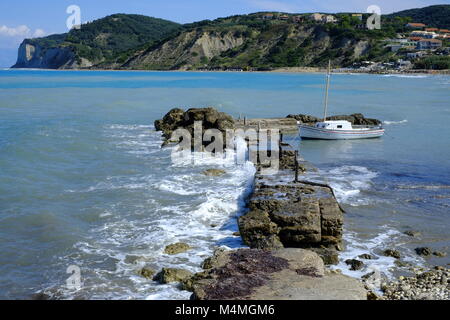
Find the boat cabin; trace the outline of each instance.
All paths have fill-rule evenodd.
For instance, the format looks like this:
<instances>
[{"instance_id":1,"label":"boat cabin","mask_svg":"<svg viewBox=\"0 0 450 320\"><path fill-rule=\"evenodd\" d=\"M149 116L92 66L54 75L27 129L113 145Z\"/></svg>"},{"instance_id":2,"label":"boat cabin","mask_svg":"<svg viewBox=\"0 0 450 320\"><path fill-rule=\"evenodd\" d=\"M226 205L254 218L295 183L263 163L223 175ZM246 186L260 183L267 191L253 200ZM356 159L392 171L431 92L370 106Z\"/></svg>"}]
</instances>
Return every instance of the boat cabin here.
<instances>
[{"instance_id":1,"label":"boat cabin","mask_svg":"<svg viewBox=\"0 0 450 320\"><path fill-rule=\"evenodd\" d=\"M351 122L343 120L339 120L341 121L330 121L320 122L316 123L315 127L318 128L322 129L335 130L351 130L353 129L352 124Z\"/></svg>"}]
</instances>

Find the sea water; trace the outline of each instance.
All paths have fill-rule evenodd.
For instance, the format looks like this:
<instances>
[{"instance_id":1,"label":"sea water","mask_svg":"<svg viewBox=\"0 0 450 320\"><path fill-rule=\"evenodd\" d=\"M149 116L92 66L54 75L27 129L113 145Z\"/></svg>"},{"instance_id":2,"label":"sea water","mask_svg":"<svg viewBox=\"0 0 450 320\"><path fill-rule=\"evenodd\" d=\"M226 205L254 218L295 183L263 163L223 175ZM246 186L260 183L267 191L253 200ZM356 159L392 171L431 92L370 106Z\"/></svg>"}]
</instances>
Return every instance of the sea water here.
<instances>
[{"instance_id":1,"label":"sea water","mask_svg":"<svg viewBox=\"0 0 450 320\"><path fill-rule=\"evenodd\" d=\"M161 148L161 134L154 131L153 122L175 106L183 108L213 106L236 117L280 117L301 113L321 116L325 81L323 74L142 72L2 70L0 78L0 299L31 298L34 293L43 291L55 298L112 299L187 299L190 294L172 285L159 285L138 275L144 265L158 271L163 267L183 268L195 272L216 247L238 248L245 245L233 233L237 231L236 217L245 212L245 198L251 190L254 167L249 163L237 165L232 160L214 161L199 158L194 162L171 162L171 148ZM450 258L422 258L415 255L414 248L424 246L449 253L450 173L450 76L357 75L339 74L332 77L329 110L331 114L361 113L384 121L387 135L381 139L344 141L302 141L295 135L285 138L300 150L301 155L319 168L318 172L309 174L308 179L329 182L345 210L345 248L338 267L351 276L359 277L377 267L387 278L402 270L396 267L393 259L381 255L384 249L398 249L406 262L421 266L446 265ZM376 258L366 262L366 268L357 272L350 271L343 261L368 252ZM192 245L192 250L176 256L164 255L164 246L181 241ZM69 265L80 269L80 287L67 287ZM211 167L227 171L223 177L207 177L201 173ZM407 230L419 230L422 235L414 239L403 234Z\"/></svg>"}]
</instances>

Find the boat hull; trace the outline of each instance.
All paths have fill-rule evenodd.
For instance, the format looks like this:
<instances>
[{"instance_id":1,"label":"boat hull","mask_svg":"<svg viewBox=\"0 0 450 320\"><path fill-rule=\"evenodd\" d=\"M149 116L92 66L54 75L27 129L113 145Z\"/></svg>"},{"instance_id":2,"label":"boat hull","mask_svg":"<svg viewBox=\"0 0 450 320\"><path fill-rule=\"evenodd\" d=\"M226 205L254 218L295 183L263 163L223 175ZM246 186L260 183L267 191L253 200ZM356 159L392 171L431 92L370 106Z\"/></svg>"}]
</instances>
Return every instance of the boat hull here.
<instances>
[{"instance_id":1,"label":"boat hull","mask_svg":"<svg viewBox=\"0 0 450 320\"><path fill-rule=\"evenodd\" d=\"M344 140L363 139L378 138L384 136L385 130L381 128L360 129L356 130L334 130L312 127L313 126L299 125L300 135L302 139L309 139L332 140Z\"/></svg>"}]
</instances>

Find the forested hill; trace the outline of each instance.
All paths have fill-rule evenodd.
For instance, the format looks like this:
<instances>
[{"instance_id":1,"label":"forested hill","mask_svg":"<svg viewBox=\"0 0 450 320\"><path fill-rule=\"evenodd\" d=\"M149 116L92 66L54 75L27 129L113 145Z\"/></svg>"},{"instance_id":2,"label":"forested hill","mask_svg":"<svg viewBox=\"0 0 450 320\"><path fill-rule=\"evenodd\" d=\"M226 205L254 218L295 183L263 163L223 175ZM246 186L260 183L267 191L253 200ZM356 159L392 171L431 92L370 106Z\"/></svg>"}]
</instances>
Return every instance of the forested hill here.
<instances>
[{"instance_id":1,"label":"forested hill","mask_svg":"<svg viewBox=\"0 0 450 320\"><path fill-rule=\"evenodd\" d=\"M35 56L29 61L21 61L20 55L16 67L26 67L26 64L36 67L53 68L70 67L82 67L82 59L90 65L111 60L123 59L124 62L128 57L129 49L133 52L140 47L150 45L156 41L160 41L181 29L181 25L171 21L139 15L129 14L115 14L83 25L80 29L73 29L68 33L57 35L53 35L43 38L25 40L22 46L30 45L34 47ZM55 48L63 49L55 56ZM61 54L70 60L62 59ZM40 55L35 55L37 50Z\"/></svg>"},{"instance_id":2,"label":"forested hill","mask_svg":"<svg viewBox=\"0 0 450 320\"><path fill-rule=\"evenodd\" d=\"M405 10L386 16L389 17L408 17L415 22L423 23L430 27L440 28L445 29L450 29L450 5L436 5L432 6L426 7L425 8Z\"/></svg>"},{"instance_id":3,"label":"forested hill","mask_svg":"<svg viewBox=\"0 0 450 320\"><path fill-rule=\"evenodd\" d=\"M238 15L182 25L165 20L138 15L116 14L82 25L81 30L73 30L66 34L54 35L38 39L27 39L20 45L18 60L14 67L29 68L72 69L86 68L99 69L187 70L210 69L226 69L265 70L288 67L324 67L330 59L334 67L346 67L366 61L393 63L406 57L406 53L401 50L397 53L387 46L391 40L399 37L408 38L412 30L405 26L410 22L421 22L431 27L450 29L450 4L403 11L382 17L381 30L368 30L365 23L371 14L356 15L351 13L325 14L318 21L312 14L294 14L275 12L262 12L245 15ZM445 62L439 64L441 69L450 63L450 56L439 53L439 59ZM442 47L449 47L449 38L443 38Z\"/></svg>"}]
</instances>

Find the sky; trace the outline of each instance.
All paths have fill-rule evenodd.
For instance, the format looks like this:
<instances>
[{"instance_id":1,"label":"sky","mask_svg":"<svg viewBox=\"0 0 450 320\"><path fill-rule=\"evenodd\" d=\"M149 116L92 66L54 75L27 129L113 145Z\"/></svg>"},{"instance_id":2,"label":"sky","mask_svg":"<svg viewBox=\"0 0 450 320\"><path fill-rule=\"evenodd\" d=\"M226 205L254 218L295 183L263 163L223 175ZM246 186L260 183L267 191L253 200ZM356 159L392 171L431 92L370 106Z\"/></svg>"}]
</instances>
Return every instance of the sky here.
<instances>
[{"instance_id":1,"label":"sky","mask_svg":"<svg viewBox=\"0 0 450 320\"><path fill-rule=\"evenodd\" d=\"M81 8L81 22L91 21L115 13L134 13L161 18L181 23L185 23L239 14L243 14L261 11L276 11L294 13L323 12L333 13L340 12L365 12L370 5L378 5L384 14L411 8L418 8L436 4L450 4L450 0L306 0L94 0L41 0L37 1L23 0L1 0L0 5L0 67L8 67L15 63L18 45L26 38L41 37L51 34L68 32L66 21L70 14L65 13L69 5L76 5Z\"/></svg>"}]
</instances>

